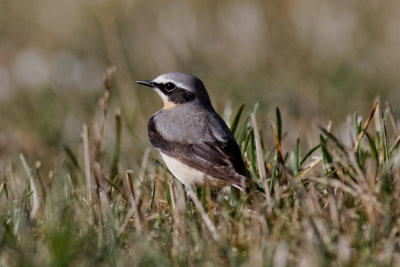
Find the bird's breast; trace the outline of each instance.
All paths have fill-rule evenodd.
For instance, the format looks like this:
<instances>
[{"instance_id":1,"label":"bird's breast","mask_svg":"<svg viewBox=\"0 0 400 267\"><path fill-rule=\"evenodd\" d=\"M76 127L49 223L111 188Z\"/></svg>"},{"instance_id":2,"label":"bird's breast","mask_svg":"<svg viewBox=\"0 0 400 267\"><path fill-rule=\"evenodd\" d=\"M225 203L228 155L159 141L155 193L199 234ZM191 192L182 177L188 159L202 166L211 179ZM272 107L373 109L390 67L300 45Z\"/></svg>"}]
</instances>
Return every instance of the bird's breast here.
<instances>
[{"instance_id":1,"label":"bird's breast","mask_svg":"<svg viewBox=\"0 0 400 267\"><path fill-rule=\"evenodd\" d=\"M196 143L200 140L208 139L212 138L210 135L210 127L208 124L206 116L201 112L194 112L188 109L178 106L174 108L167 110L163 110L155 114L152 118L154 122L154 127L157 131L164 139L169 141L187 144Z\"/></svg>"}]
</instances>

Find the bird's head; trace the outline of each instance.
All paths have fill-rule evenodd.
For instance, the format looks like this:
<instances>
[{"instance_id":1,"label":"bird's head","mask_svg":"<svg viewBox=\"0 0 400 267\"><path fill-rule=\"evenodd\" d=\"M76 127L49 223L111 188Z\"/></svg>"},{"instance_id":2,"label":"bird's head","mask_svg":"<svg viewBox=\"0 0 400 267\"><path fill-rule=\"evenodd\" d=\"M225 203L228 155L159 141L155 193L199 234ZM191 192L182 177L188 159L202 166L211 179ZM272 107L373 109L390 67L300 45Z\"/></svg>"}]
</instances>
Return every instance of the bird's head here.
<instances>
[{"instance_id":1,"label":"bird's head","mask_svg":"<svg viewBox=\"0 0 400 267\"><path fill-rule=\"evenodd\" d=\"M209 97L204 85L200 79L192 75L184 73L174 72L162 74L151 81L137 81L138 84L144 85L150 87L158 93L162 99L164 103L164 109L172 108L178 105L187 103L191 102L195 102L201 105L211 105Z\"/></svg>"}]
</instances>

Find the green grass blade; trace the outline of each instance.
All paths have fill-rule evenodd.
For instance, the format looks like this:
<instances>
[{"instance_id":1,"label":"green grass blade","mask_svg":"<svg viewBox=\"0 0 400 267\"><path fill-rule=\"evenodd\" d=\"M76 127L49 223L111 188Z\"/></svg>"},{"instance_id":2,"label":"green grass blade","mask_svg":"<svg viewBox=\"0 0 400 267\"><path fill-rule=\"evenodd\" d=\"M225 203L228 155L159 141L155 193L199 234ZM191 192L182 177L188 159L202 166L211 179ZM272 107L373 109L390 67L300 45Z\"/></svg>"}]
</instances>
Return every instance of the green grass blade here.
<instances>
[{"instance_id":1,"label":"green grass blade","mask_svg":"<svg viewBox=\"0 0 400 267\"><path fill-rule=\"evenodd\" d=\"M318 126L321 131L331 140L335 143L338 148L346 155L348 155L347 151L346 151L345 147L342 142L329 132L321 126ZM322 144L321 145L322 147Z\"/></svg>"},{"instance_id":2,"label":"green grass blade","mask_svg":"<svg viewBox=\"0 0 400 267\"><path fill-rule=\"evenodd\" d=\"M378 162L379 160L378 153L376 148L375 143L372 139L368 133L365 133L365 135L366 135L369 142L370 147L371 151L371 156L372 156L374 160Z\"/></svg>"},{"instance_id":3,"label":"green grass blade","mask_svg":"<svg viewBox=\"0 0 400 267\"><path fill-rule=\"evenodd\" d=\"M6 183L4 183L4 189L6 197L9 202L11 201L11 195L8 184Z\"/></svg>"},{"instance_id":4,"label":"green grass blade","mask_svg":"<svg viewBox=\"0 0 400 267\"><path fill-rule=\"evenodd\" d=\"M388 164L390 160L390 157L388 145L388 139L387 134L386 119L384 118L382 118L383 141L384 157L384 161L385 159L386 164Z\"/></svg>"},{"instance_id":5,"label":"green grass blade","mask_svg":"<svg viewBox=\"0 0 400 267\"><path fill-rule=\"evenodd\" d=\"M28 178L29 185L32 192L32 203L31 218L34 218L36 215L39 209L40 203L39 197L36 185L35 184L34 178L32 174L31 170L25 158L22 153L20 155L19 153L20 160L22 164Z\"/></svg>"},{"instance_id":6,"label":"green grass blade","mask_svg":"<svg viewBox=\"0 0 400 267\"><path fill-rule=\"evenodd\" d=\"M298 171L299 169L300 171L301 165L301 159L300 161L301 153L300 140L301 139L297 138L296 145L296 153L295 157L296 167L296 175Z\"/></svg>"},{"instance_id":7,"label":"green grass blade","mask_svg":"<svg viewBox=\"0 0 400 267\"><path fill-rule=\"evenodd\" d=\"M249 134L248 132L247 137L244 144L242 151L242 157L245 155L243 154L247 151L251 138L249 137L253 134L253 130L252 128L249 130Z\"/></svg>"},{"instance_id":8,"label":"green grass blade","mask_svg":"<svg viewBox=\"0 0 400 267\"><path fill-rule=\"evenodd\" d=\"M399 146L400 142L400 136L398 136L394 142L391 148L390 149L390 155L392 155L393 151Z\"/></svg>"},{"instance_id":9,"label":"green grass blade","mask_svg":"<svg viewBox=\"0 0 400 267\"><path fill-rule=\"evenodd\" d=\"M276 117L276 124L278 139L280 144L281 144L282 138L282 126L281 113L279 108L278 107L275 109Z\"/></svg>"},{"instance_id":10,"label":"green grass blade","mask_svg":"<svg viewBox=\"0 0 400 267\"><path fill-rule=\"evenodd\" d=\"M251 165L251 166L254 171L255 172L257 168L256 163L256 152L254 136L253 129L249 138L249 149L248 153Z\"/></svg>"},{"instance_id":11,"label":"green grass blade","mask_svg":"<svg viewBox=\"0 0 400 267\"><path fill-rule=\"evenodd\" d=\"M250 117L251 112L248 112L240 129L239 134L237 141L240 147L241 147L241 145L245 137L245 135L247 127L248 121Z\"/></svg>"},{"instance_id":12,"label":"green grass blade","mask_svg":"<svg viewBox=\"0 0 400 267\"><path fill-rule=\"evenodd\" d=\"M238 123L239 121L242 113L245 106L245 104L242 104L239 108L231 124L230 131L231 131L234 136L238 125Z\"/></svg>"},{"instance_id":13,"label":"green grass blade","mask_svg":"<svg viewBox=\"0 0 400 267\"><path fill-rule=\"evenodd\" d=\"M361 131L362 129L362 120L358 121L358 114L356 113L354 113L353 117L354 129L356 138L357 137Z\"/></svg>"},{"instance_id":14,"label":"green grass blade","mask_svg":"<svg viewBox=\"0 0 400 267\"><path fill-rule=\"evenodd\" d=\"M110 180L112 180L118 173L118 166L120 154L121 136L121 120L120 111L117 111L115 115L116 123L116 141L114 155L113 157L111 171L110 176Z\"/></svg>"},{"instance_id":15,"label":"green grass blade","mask_svg":"<svg viewBox=\"0 0 400 267\"><path fill-rule=\"evenodd\" d=\"M331 155L328 151L326 144L326 141L322 135L320 135L320 146L324 163L327 165L328 165L332 164L333 160ZM327 175L331 170L331 167L327 167L326 170Z\"/></svg>"},{"instance_id":16,"label":"green grass blade","mask_svg":"<svg viewBox=\"0 0 400 267\"><path fill-rule=\"evenodd\" d=\"M1 194L4 190L4 193L8 201L10 201L10 198L8 188L7 183L3 182L0 185L0 197L1 195Z\"/></svg>"},{"instance_id":17,"label":"green grass blade","mask_svg":"<svg viewBox=\"0 0 400 267\"><path fill-rule=\"evenodd\" d=\"M63 145L63 149L67 156L70 160L72 162L73 166L79 170L80 170L80 167L75 155L74 154L70 147L66 145Z\"/></svg>"},{"instance_id":18,"label":"green grass blade","mask_svg":"<svg viewBox=\"0 0 400 267\"><path fill-rule=\"evenodd\" d=\"M170 189L169 190L168 177L167 171L165 168L164 171L165 169L164 174L164 185L165 195L167 199L168 204L170 209L172 209L173 205L172 204L172 199Z\"/></svg>"},{"instance_id":19,"label":"green grass blade","mask_svg":"<svg viewBox=\"0 0 400 267\"><path fill-rule=\"evenodd\" d=\"M320 146L320 144L318 144L309 151L308 152L302 159L300 162L300 166L311 156L313 152L317 150Z\"/></svg>"}]
</instances>

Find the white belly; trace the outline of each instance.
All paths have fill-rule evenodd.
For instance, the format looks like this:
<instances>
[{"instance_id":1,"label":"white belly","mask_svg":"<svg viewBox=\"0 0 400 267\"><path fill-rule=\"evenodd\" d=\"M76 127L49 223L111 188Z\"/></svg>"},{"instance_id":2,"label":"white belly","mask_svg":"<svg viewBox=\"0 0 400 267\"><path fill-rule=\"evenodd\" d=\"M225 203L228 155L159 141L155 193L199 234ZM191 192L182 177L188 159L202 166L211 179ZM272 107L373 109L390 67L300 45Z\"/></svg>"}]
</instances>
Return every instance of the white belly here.
<instances>
[{"instance_id":1,"label":"white belly","mask_svg":"<svg viewBox=\"0 0 400 267\"><path fill-rule=\"evenodd\" d=\"M204 187L205 183L205 177L207 177L207 180L211 188L220 188L228 184L221 179L212 177L207 175L184 164L178 160L164 154L160 152L161 155L166 165L173 175L182 183L187 186L191 186Z\"/></svg>"}]
</instances>

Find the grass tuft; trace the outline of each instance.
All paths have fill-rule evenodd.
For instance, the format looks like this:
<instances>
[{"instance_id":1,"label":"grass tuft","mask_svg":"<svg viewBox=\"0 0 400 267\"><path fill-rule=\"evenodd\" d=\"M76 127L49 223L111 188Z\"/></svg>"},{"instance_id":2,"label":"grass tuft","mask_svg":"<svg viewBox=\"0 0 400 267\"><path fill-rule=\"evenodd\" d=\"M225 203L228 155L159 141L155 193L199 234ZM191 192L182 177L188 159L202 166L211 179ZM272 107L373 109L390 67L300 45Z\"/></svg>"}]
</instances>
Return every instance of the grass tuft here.
<instances>
[{"instance_id":1,"label":"grass tuft","mask_svg":"<svg viewBox=\"0 0 400 267\"><path fill-rule=\"evenodd\" d=\"M65 163L54 167L46 176L41 170L41 164L28 164L32 159L26 159L23 154L1 173L0 190L0 234L0 260L3 265L66 266L112 266L232 265L282 266L291 265L319 266L326 265L362 266L369 265L400 265L400 180L400 139L395 118L387 103L385 111L380 113L379 101L375 103L367 120L363 123L358 115L354 115L354 124L344 129L352 140L344 140L335 134L336 128L330 125L327 129L319 127L322 132L311 148L305 148L299 137L292 149L285 144L280 110L276 108L276 121L272 123L272 138L261 129L257 121L257 105L247 113L242 104L231 122L231 130L236 135L250 178L265 190L265 194L253 191L246 194L228 187L219 191L185 188L168 172L150 148L143 152L141 166L124 171L120 154L123 116L117 111L110 120L115 120L115 135L111 139L106 135L108 100L112 94L111 69L106 76L100 128L83 125L81 149L75 151L64 145ZM105 144L113 144L111 157L102 149ZM375 131L368 127L375 121ZM265 142L272 148L266 150Z\"/></svg>"}]
</instances>

